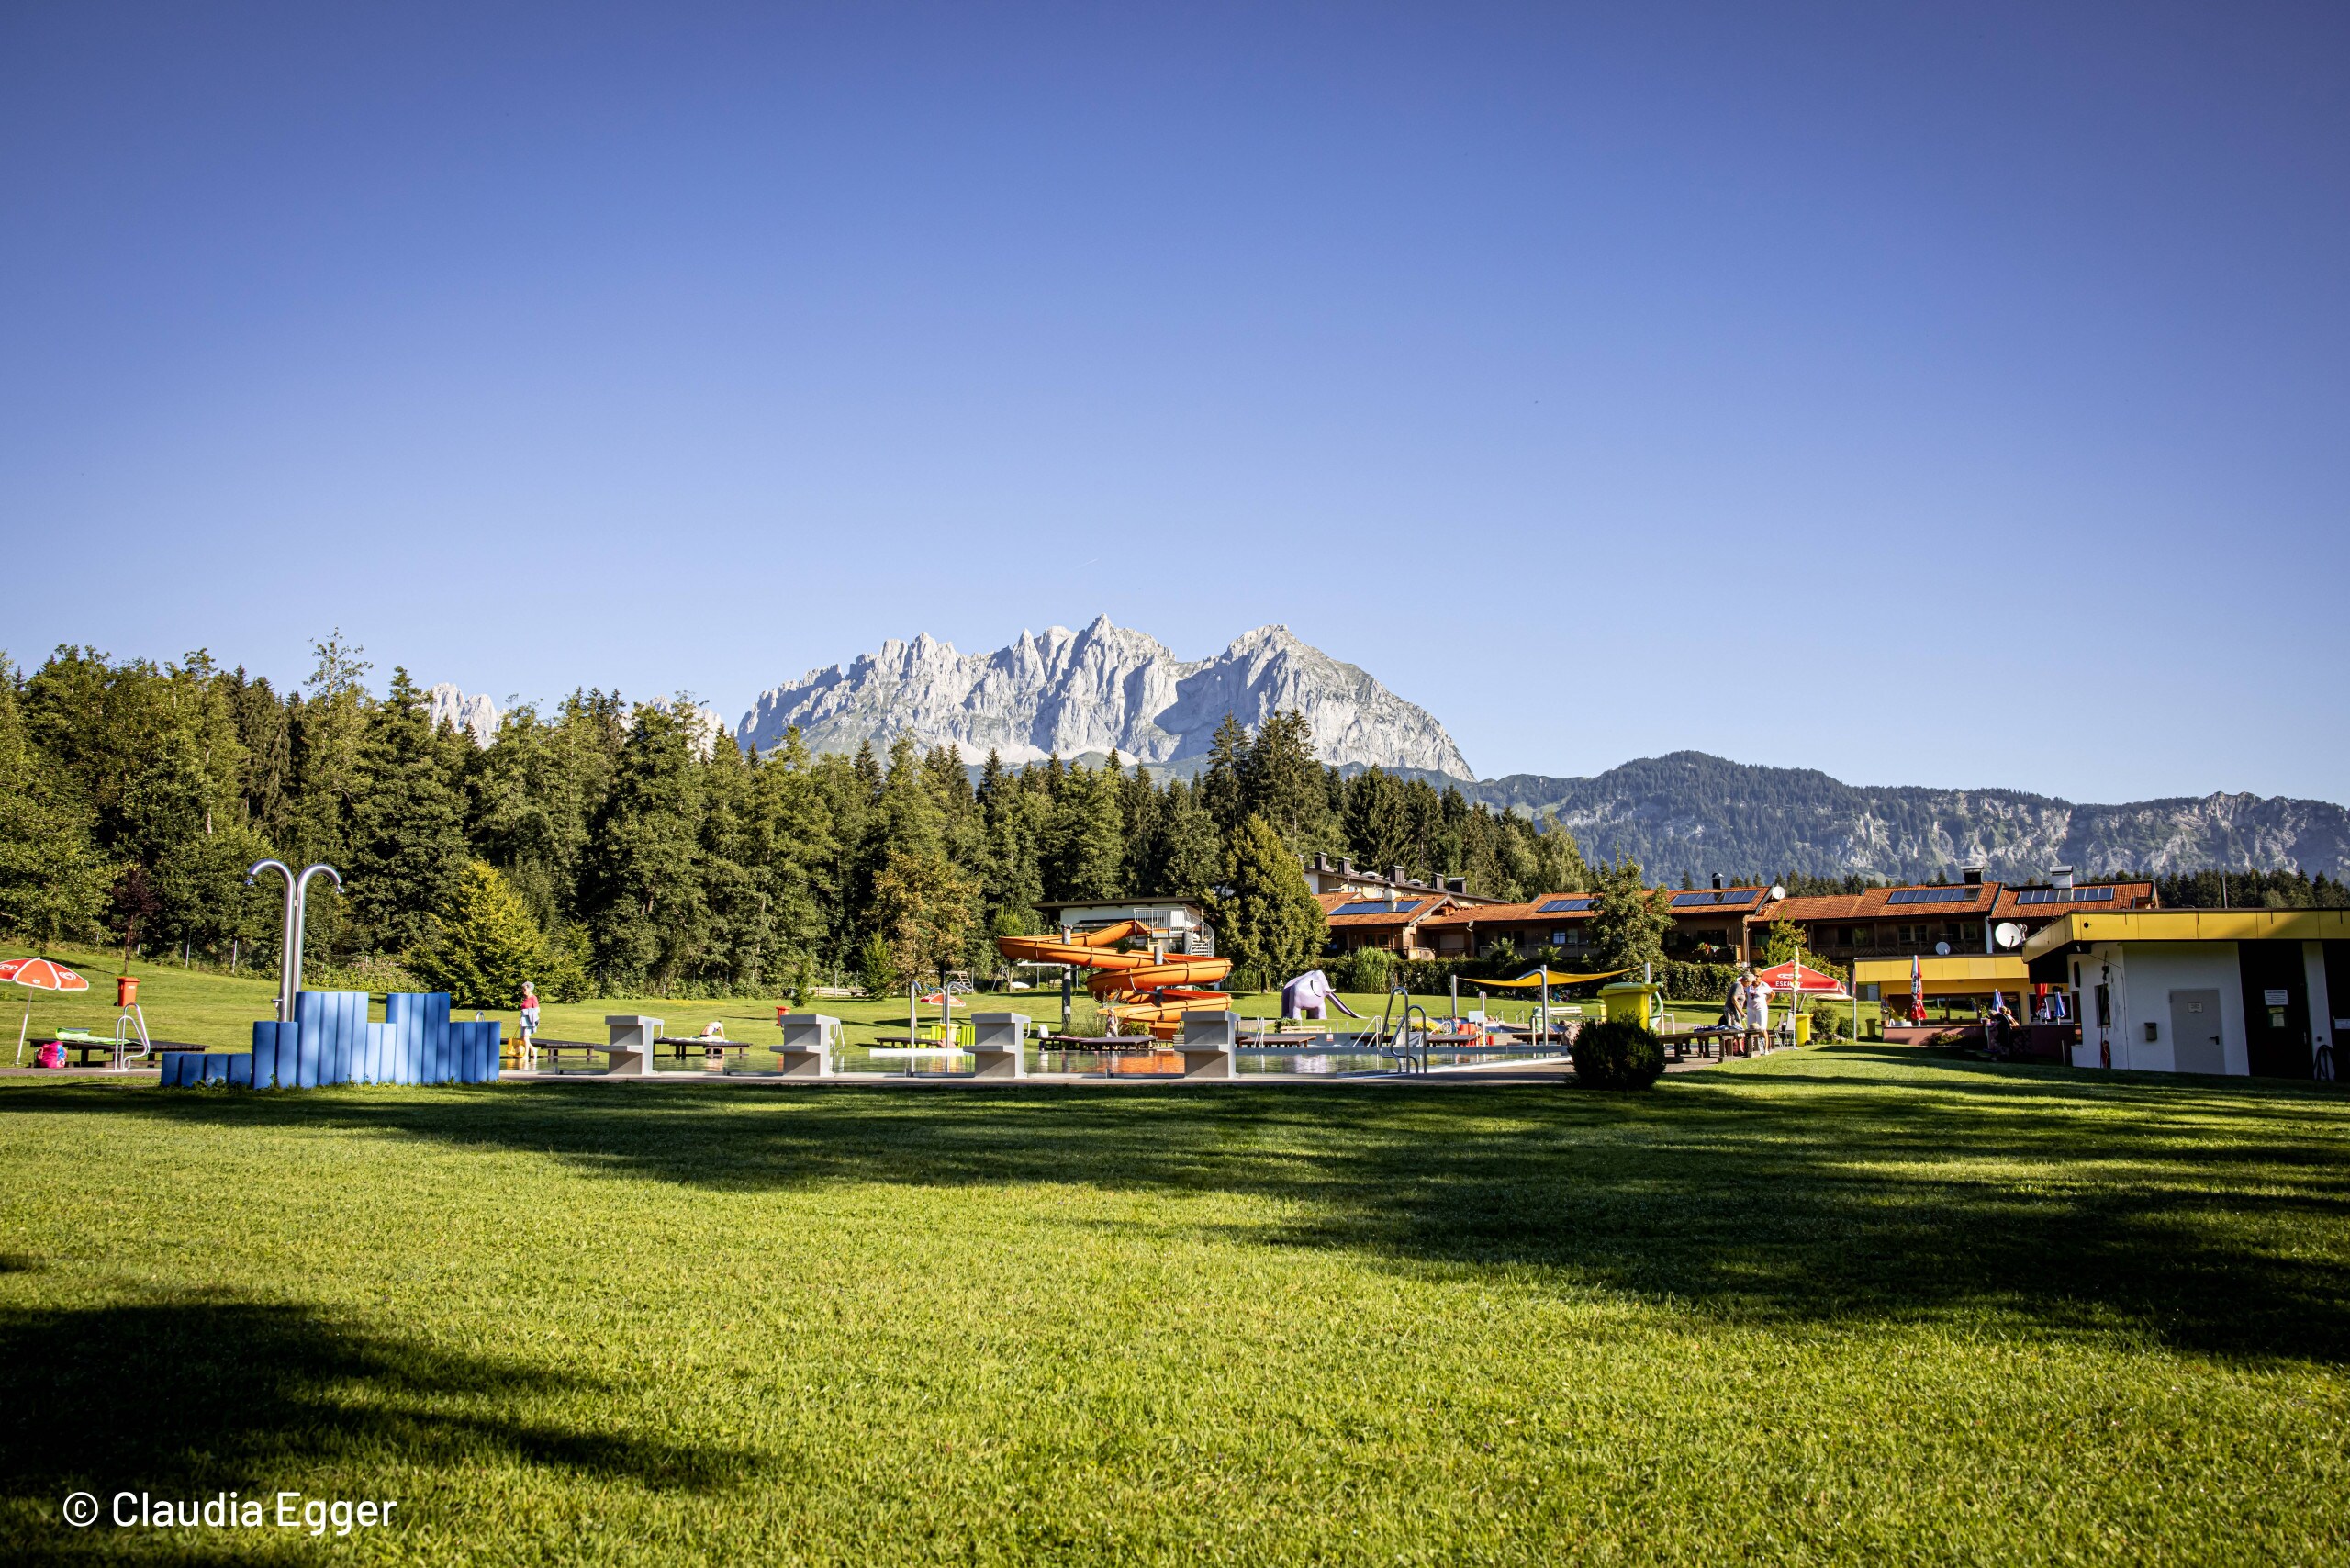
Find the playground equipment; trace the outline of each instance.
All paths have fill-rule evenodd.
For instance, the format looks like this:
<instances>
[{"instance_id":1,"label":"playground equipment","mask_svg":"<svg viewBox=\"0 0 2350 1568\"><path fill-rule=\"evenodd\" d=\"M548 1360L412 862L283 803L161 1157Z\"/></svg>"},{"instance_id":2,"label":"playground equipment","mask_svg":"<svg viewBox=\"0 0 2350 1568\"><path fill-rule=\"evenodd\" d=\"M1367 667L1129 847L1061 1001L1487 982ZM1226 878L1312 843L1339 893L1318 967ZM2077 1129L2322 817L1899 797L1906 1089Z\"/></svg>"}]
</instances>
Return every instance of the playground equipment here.
<instances>
[{"instance_id":1,"label":"playground equipment","mask_svg":"<svg viewBox=\"0 0 2350 1568\"><path fill-rule=\"evenodd\" d=\"M132 1057L143 1058L152 1054L153 1046L147 1030L138 995L140 981L135 976L122 975L117 978L118 999L118 1015L115 1027L116 1065L120 1066ZM140 1043L140 1050L129 1050L129 1038L134 1027Z\"/></svg>"},{"instance_id":2,"label":"playground equipment","mask_svg":"<svg viewBox=\"0 0 2350 1568\"><path fill-rule=\"evenodd\" d=\"M1281 1015L1285 1018L1323 1020L1328 1006L1334 1006L1346 1016L1361 1021L1361 1016L1346 1004L1322 969L1315 969L1292 978L1282 986Z\"/></svg>"},{"instance_id":3,"label":"playground equipment","mask_svg":"<svg viewBox=\"0 0 2350 1568\"><path fill-rule=\"evenodd\" d=\"M1059 937L995 937L1001 955L1011 962L1058 964L1092 972L1087 987L1115 1030L1140 1030L1160 1039L1175 1038L1188 1013L1226 1011L1232 999L1225 992L1206 989L1226 979L1232 968L1229 958L1168 955L1158 948L1145 952L1121 951L1118 945L1136 936L1150 937L1150 928L1142 922L1127 921L1080 935L1065 933Z\"/></svg>"},{"instance_id":4,"label":"playground equipment","mask_svg":"<svg viewBox=\"0 0 2350 1568\"><path fill-rule=\"evenodd\" d=\"M440 1083L496 1081L499 1075L499 1025L496 1021L453 1022L448 992L387 994L383 1022L368 1021L369 993L363 991L297 992L289 1021L255 1021L251 1052L162 1051L159 1058L162 1087L221 1084L259 1089L305 1089L350 1083Z\"/></svg>"},{"instance_id":5,"label":"playground equipment","mask_svg":"<svg viewBox=\"0 0 2350 1568\"><path fill-rule=\"evenodd\" d=\"M333 867L321 863L313 864L297 874L281 861L269 857L251 865L245 877L246 885L252 885L263 869L274 868L285 879L285 888L281 959L281 980L276 1016L281 1023L296 1021L303 963L303 938L307 910L307 889L312 878L322 873L330 878L339 890L342 886L342 878Z\"/></svg>"}]
</instances>

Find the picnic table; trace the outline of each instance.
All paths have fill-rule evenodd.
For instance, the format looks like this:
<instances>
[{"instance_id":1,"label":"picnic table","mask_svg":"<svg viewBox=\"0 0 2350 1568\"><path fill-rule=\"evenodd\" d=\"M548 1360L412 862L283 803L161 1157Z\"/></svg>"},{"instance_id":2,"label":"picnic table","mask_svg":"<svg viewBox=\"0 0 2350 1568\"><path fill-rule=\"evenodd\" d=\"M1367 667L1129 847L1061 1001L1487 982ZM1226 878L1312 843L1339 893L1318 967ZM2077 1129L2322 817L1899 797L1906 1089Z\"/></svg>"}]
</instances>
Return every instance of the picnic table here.
<instances>
[{"instance_id":1,"label":"picnic table","mask_svg":"<svg viewBox=\"0 0 2350 1568\"><path fill-rule=\"evenodd\" d=\"M1668 1048L1673 1052L1674 1059L1684 1059L1687 1046L1694 1045L1701 1057L1707 1056L1706 1047L1709 1042L1716 1047L1711 1054L1715 1059L1724 1059L1731 1043L1743 1040L1745 1030L1733 1026L1715 1025L1665 1034L1662 1037Z\"/></svg>"},{"instance_id":2,"label":"picnic table","mask_svg":"<svg viewBox=\"0 0 2350 1568\"><path fill-rule=\"evenodd\" d=\"M201 1051L207 1047L161 1041L152 1042L151 1047L136 1041L118 1039L113 1034L101 1035L86 1029L62 1026L54 1030L50 1041L39 1043L53 1043L76 1054L78 1065L87 1066L93 1055L104 1053L110 1066L121 1066L129 1058L169 1049Z\"/></svg>"}]
</instances>

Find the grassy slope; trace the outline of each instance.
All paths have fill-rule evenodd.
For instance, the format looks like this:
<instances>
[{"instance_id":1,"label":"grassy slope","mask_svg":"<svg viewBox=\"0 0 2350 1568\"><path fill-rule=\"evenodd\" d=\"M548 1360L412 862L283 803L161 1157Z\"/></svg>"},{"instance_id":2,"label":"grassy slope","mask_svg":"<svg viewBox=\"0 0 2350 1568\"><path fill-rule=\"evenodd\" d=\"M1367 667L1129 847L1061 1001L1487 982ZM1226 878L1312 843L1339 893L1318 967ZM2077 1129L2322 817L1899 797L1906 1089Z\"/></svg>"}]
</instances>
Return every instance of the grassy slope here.
<instances>
[{"instance_id":1,"label":"grassy slope","mask_svg":"<svg viewBox=\"0 0 2350 1568\"><path fill-rule=\"evenodd\" d=\"M171 1539L67 1532L55 1509L73 1484L187 1495L225 1486L402 1498L408 1527L333 1553L488 1561L2320 1561L2350 1551L2350 1164L2338 1094L1973 1067L1886 1050L1796 1052L1670 1081L1637 1100L1512 1087L714 1092L682 1084L336 1091L275 1097L24 1080L0 1090L0 1558L172 1547ZM187 1552L299 1556L310 1548L275 1532L180 1540Z\"/></svg>"}]
</instances>

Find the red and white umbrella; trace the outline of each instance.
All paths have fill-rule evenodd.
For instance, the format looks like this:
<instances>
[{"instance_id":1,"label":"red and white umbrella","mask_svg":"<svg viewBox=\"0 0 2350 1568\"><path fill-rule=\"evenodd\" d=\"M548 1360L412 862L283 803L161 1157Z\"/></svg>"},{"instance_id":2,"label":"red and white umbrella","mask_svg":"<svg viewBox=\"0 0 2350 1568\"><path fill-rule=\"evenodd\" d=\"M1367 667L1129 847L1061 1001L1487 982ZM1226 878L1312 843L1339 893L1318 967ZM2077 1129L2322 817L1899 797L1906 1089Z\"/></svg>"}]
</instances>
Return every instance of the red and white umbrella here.
<instances>
[{"instance_id":1,"label":"red and white umbrella","mask_svg":"<svg viewBox=\"0 0 2350 1568\"><path fill-rule=\"evenodd\" d=\"M90 983L84 977L46 958L34 957L0 962L0 979L36 991L75 992L87 991ZM28 1027L32 998L28 993L15 1059L19 1065Z\"/></svg>"},{"instance_id":2,"label":"red and white umbrella","mask_svg":"<svg viewBox=\"0 0 2350 1568\"><path fill-rule=\"evenodd\" d=\"M1850 1000L1841 981L1794 960L1758 971L1756 979L1773 991L1796 996L1815 996L1836 1000Z\"/></svg>"}]
</instances>

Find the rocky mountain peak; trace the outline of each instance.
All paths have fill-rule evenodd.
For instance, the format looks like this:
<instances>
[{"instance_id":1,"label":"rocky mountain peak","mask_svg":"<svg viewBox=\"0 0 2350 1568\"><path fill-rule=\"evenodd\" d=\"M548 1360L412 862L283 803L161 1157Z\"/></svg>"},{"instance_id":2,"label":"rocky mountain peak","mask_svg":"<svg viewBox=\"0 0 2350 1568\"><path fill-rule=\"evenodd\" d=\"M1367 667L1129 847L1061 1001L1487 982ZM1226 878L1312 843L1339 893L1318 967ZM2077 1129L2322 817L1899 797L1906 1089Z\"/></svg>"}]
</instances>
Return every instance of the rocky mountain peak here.
<instances>
[{"instance_id":1,"label":"rocky mountain peak","mask_svg":"<svg viewBox=\"0 0 2350 1568\"><path fill-rule=\"evenodd\" d=\"M1369 675L1302 642L1285 626L1257 627L1210 658L1185 662L1151 636L1101 615L1078 632L1058 625L1028 632L990 655L966 655L923 633L909 643L887 639L877 652L765 692L736 729L739 741L764 750L795 724L815 750L849 750L868 738L881 745L903 734L924 745L955 744L973 761L993 749L1013 765L1113 749L1127 758L1180 765L1205 756L1214 731L1228 714L1254 729L1276 712L1294 709L1304 716L1322 759L1474 777L1454 742L1432 715L1392 693Z\"/></svg>"}]
</instances>

